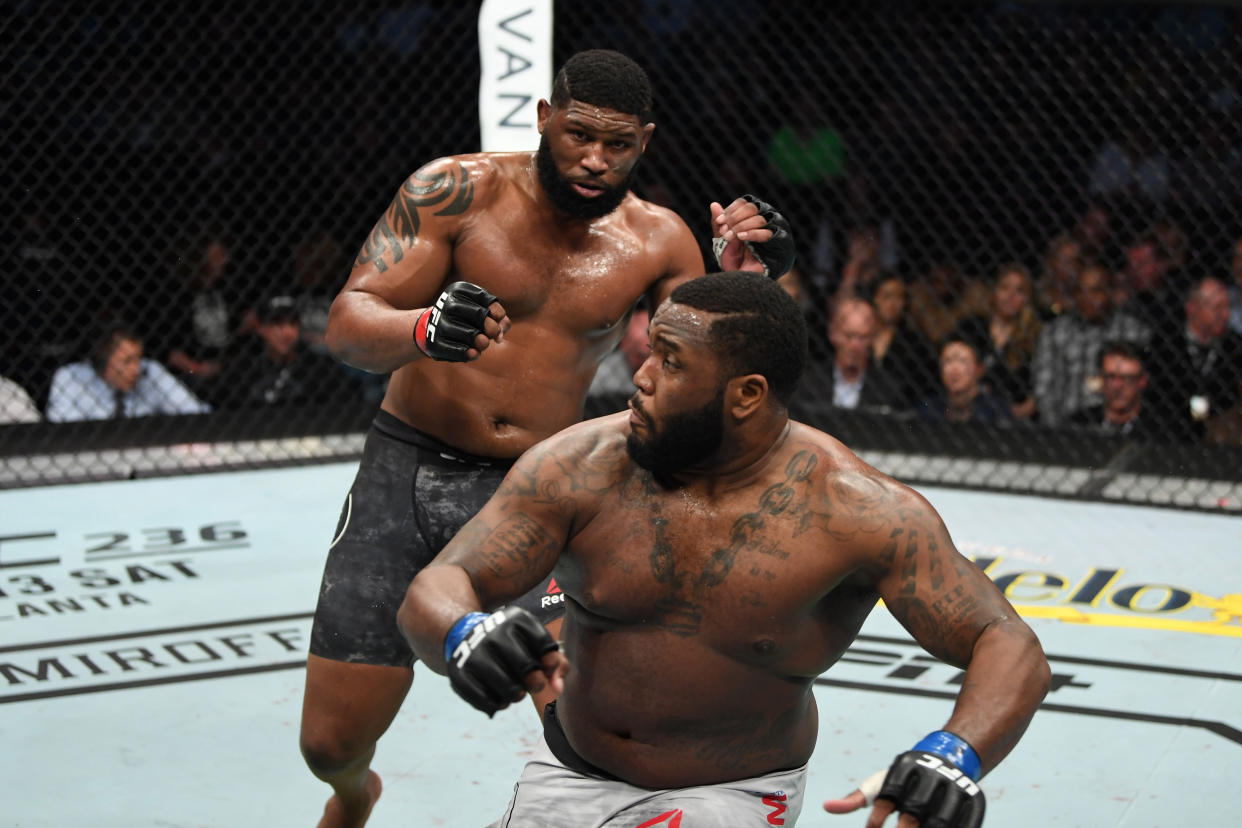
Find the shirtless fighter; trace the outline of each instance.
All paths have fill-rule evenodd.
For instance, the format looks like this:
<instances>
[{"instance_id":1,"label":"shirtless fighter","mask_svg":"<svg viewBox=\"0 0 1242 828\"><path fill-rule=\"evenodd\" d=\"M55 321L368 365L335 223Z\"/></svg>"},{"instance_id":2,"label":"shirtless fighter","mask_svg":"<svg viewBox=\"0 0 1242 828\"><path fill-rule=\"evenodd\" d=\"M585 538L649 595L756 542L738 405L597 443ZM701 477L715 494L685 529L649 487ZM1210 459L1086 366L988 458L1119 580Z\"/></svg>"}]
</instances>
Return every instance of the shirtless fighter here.
<instances>
[{"instance_id":1,"label":"shirtless fighter","mask_svg":"<svg viewBox=\"0 0 1242 828\"><path fill-rule=\"evenodd\" d=\"M633 305L645 295L653 308L678 283L705 273L698 242L680 217L629 193L629 182L654 130L650 86L643 70L618 52L590 51L572 57L556 76L550 102L539 102L540 149L534 153L478 153L434 160L408 178L362 248L348 282L332 306L325 342L340 360L362 369L393 373L328 555L312 633L300 742L311 771L334 788L320 826L363 826L382 787L370 764L378 738L387 730L411 686L414 657L396 627L395 613L412 578L492 494L514 459L534 443L581 419L585 395L599 361L617 344ZM720 265L769 272L774 279L791 269L793 253L787 222L760 200L749 196L710 210ZM538 588L524 604L547 622L561 613L561 596Z\"/></svg>"},{"instance_id":2,"label":"shirtless fighter","mask_svg":"<svg viewBox=\"0 0 1242 828\"><path fill-rule=\"evenodd\" d=\"M813 681L842 655L879 599L928 652L965 670L964 683L945 726L896 756L866 825L876 828L896 809L902 828L975 828L983 818L983 795L976 782L1014 748L1047 691L1051 674L1038 640L990 580L958 552L938 514L922 496L866 464L831 436L788 418L787 408L806 359L806 332L796 305L777 284L754 274L729 272L684 282L656 312L650 327L651 354L637 372L629 411L574 425L523 454L494 496L409 586L398 620L414 651L431 669L448 675L457 694L488 714L549 685L560 695L545 711L544 740L526 767L500 825L506 828L671 825L682 828L793 825L802 805L805 771L819 731ZM552 573L567 598L562 651L539 622L511 601ZM863 795L828 803L837 813L862 807Z\"/></svg>"}]
</instances>

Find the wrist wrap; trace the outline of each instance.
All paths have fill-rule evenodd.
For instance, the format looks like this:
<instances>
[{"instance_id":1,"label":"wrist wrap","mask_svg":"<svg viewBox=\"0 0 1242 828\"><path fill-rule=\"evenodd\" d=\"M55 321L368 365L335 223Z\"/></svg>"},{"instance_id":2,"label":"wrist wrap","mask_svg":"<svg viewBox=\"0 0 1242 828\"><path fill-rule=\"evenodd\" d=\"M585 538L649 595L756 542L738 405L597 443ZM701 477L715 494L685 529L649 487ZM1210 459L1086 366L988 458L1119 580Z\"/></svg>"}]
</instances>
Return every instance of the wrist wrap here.
<instances>
[{"instance_id":1,"label":"wrist wrap","mask_svg":"<svg viewBox=\"0 0 1242 828\"><path fill-rule=\"evenodd\" d=\"M446 636L444 648L446 662L452 661L452 654L473 628L483 621L487 617L486 613L476 611L468 613L460 618L450 629Z\"/></svg>"},{"instance_id":2,"label":"wrist wrap","mask_svg":"<svg viewBox=\"0 0 1242 828\"><path fill-rule=\"evenodd\" d=\"M912 750L928 752L945 758L973 780L977 782L981 776L981 762L975 750L964 740L950 732L941 730L929 734L913 746Z\"/></svg>"}]
</instances>

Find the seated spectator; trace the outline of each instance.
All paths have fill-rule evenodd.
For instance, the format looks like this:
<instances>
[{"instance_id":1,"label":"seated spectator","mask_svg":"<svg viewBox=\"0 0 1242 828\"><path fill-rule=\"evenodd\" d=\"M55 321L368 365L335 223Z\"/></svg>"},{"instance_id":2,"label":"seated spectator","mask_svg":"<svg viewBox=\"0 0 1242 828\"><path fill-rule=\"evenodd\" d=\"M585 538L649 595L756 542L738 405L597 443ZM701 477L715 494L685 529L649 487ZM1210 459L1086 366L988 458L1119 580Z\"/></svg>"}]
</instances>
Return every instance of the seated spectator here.
<instances>
[{"instance_id":1,"label":"seated spectator","mask_svg":"<svg viewBox=\"0 0 1242 828\"><path fill-rule=\"evenodd\" d=\"M1009 406L1005 400L981 387L981 381L986 370L981 358L978 344L963 337L951 335L940 348L940 390L934 395L921 401L917 408L918 415L925 420L958 423L969 422L991 424L1008 422L1012 419Z\"/></svg>"},{"instance_id":2,"label":"seated spectator","mask_svg":"<svg viewBox=\"0 0 1242 828\"><path fill-rule=\"evenodd\" d=\"M1179 222L1168 216L1163 216L1152 221L1149 231L1151 237L1157 245L1160 258L1164 265L1165 284L1176 290L1183 291L1188 288L1187 274L1195 263L1186 229Z\"/></svg>"},{"instance_id":3,"label":"seated spectator","mask_svg":"<svg viewBox=\"0 0 1242 828\"><path fill-rule=\"evenodd\" d=\"M15 187L6 192L7 215L0 241L0 259L3 263L3 298L0 302L0 355L4 360L5 375L23 388L40 408L46 403L51 377L58 367L77 358L87 346L82 339L83 332L94 330L99 323L102 302L82 300L99 296L98 270L80 266L85 255L82 234L67 232L65 222L57 219L58 212L48 200L53 195L42 188Z\"/></svg>"},{"instance_id":4,"label":"seated spectator","mask_svg":"<svg viewBox=\"0 0 1242 828\"><path fill-rule=\"evenodd\" d=\"M646 307L639 307L632 312L618 346L602 360L588 391L588 396L619 395L631 396L635 390L633 379L634 374L650 352L648 329L650 315Z\"/></svg>"},{"instance_id":5,"label":"seated spectator","mask_svg":"<svg viewBox=\"0 0 1242 828\"><path fill-rule=\"evenodd\" d=\"M1103 263L1111 270L1119 266L1121 255L1116 241L1113 211L1105 201L1091 200L1084 206L1071 233L1079 245L1079 250L1082 260Z\"/></svg>"},{"instance_id":6,"label":"seated spectator","mask_svg":"<svg viewBox=\"0 0 1242 828\"><path fill-rule=\"evenodd\" d=\"M811 360L790 408L796 419L810 419L830 408L888 410L899 410L903 403L900 383L886 370L872 365L871 354L876 325L874 309L869 302L852 297L837 304L829 324L828 337L831 347L827 358Z\"/></svg>"},{"instance_id":7,"label":"seated spectator","mask_svg":"<svg viewBox=\"0 0 1242 828\"><path fill-rule=\"evenodd\" d=\"M357 399L357 385L334 359L312 352L301 339L299 307L294 297L281 295L268 298L260 303L254 311L254 330L240 337L225 354L220 382L222 399L227 400L228 407L244 407L277 404L310 404Z\"/></svg>"},{"instance_id":8,"label":"seated spectator","mask_svg":"<svg viewBox=\"0 0 1242 828\"><path fill-rule=\"evenodd\" d=\"M1033 287L1029 271L1023 265L1014 262L1002 266L997 272L991 295L988 314L967 317L956 327L955 336L978 344L985 369L982 387L1007 401L1014 419L1027 420L1034 415L1035 403L1031 382L1031 364L1042 325L1034 308Z\"/></svg>"},{"instance_id":9,"label":"seated spectator","mask_svg":"<svg viewBox=\"0 0 1242 828\"><path fill-rule=\"evenodd\" d=\"M7 424L37 422L41 420L40 412L30 396L22 386L6 377L0 376L0 424Z\"/></svg>"},{"instance_id":10,"label":"seated spectator","mask_svg":"<svg viewBox=\"0 0 1242 828\"><path fill-rule=\"evenodd\" d=\"M956 263L944 258L933 262L923 278L915 280L909 287L909 311L911 323L935 348L949 335L960 321L969 316L987 313L990 290L983 280L964 274Z\"/></svg>"},{"instance_id":11,"label":"seated spectator","mask_svg":"<svg viewBox=\"0 0 1242 828\"><path fill-rule=\"evenodd\" d=\"M233 247L224 233L211 228L194 242L179 258L171 280L159 293L158 300L160 307L159 338L151 343L152 352L162 357L182 381L198 395L218 405L223 356L241 329L247 292L239 273Z\"/></svg>"},{"instance_id":12,"label":"seated spectator","mask_svg":"<svg viewBox=\"0 0 1242 828\"><path fill-rule=\"evenodd\" d=\"M292 261L293 287L291 293L297 301L302 339L314 352L327 354L328 350L324 341L331 304L349 273L349 262L341 246L331 234L322 228L313 228L294 248Z\"/></svg>"},{"instance_id":13,"label":"seated spectator","mask_svg":"<svg viewBox=\"0 0 1242 828\"><path fill-rule=\"evenodd\" d=\"M1174 324L1179 315L1178 311L1179 299L1185 289L1178 286L1181 275L1173 272L1173 263L1156 237L1150 233L1139 236L1125 250L1125 265L1121 275L1129 297L1123 308L1126 313L1138 319L1153 331Z\"/></svg>"},{"instance_id":14,"label":"seated spectator","mask_svg":"<svg viewBox=\"0 0 1242 828\"><path fill-rule=\"evenodd\" d=\"M1100 354L1103 402L1073 411L1067 419L1067 424L1089 428L1104 434L1123 436L1138 440L1148 441L1165 439L1166 432L1152 406L1144 404L1144 393L1148 386L1149 377L1145 365L1144 349L1132 342L1114 341L1103 344Z\"/></svg>"},{"instance_id":15,"label":"seated spectator","mask_svg":"<svg viewBox=\"0 0 1242 828\"><path fill-rule=\"evenodd\" d=\"M1082 269L1074 293L1074 306L1043 326L1039 335L1032 364L1033 385L1039 421L1042 425L1059 426L1071 412L1100 402L1099 351L1104 342L1120 339L1145 345L1150 334L1149 328L1133 316L1112 308L1110 301L1109 274L1104 267L1092 264Z\"/></svg>"},{"instance_id":16,"label":"seated spectator","mask_svg":"<svg viewBox=\"0 0 1242 828\"><path fill-rule=\"evenodd\" d=\"M1051 320L1074 305L1073 292L1084 264L1082 243L1073 233L1063 233L1050 240L1045 252L1042 271L1036 286L1036 310L1042 320Z\"/></svg>"},{"instance_id":17,"label":"seated spectator","mask_svg":"<svg viewBox=\"0 0 1242 828\"><path fill-rule=\"evenodd\" d=\"M892 378L898 389L897 408L910 408L933 391L936 385L935 351L926 338L909 323L907 311L907 290L904 282L899 276L883 276L873 284L868 297L875 312L876 327L871 351L872 365Z\"/></svg>"},{"instance_id":18,"label":"seated spectator","mask_svg":"<svg viewBox=\"0 0 1242 828\"><path fill-rule=\"evenodd\" d=\"M53 376L46 413L48 421L61 422L170 414L195 414L208 412L211 408L200 400L158 362L143 357L143 342L129 327L117 325L107 329L97 342L88 359L61 366Z\"/></svg>"},{"instance_id":19,"label":"seated spectator","mask_svg":"<svg viewBox=\"0 0 1242 828\"><path fill-rule=\"evenodd\" d=\"M847 235L847 257L841 269L838 282L832 291L834 303L842 299L851 297L864 298L874 293L877 283L883 276L885 272L882 264L880 230L879 225L873 222L864 222L850 229Z\"/></svg>"},{"instance_id":20,"label":"seated spectator","mask_svg":"<svg viewBox=\"0 0 1242 828\"><path fill-rule=\"evenodd\" d=\"M293 248L291 264L292 282L287 294L283 288L270 287L271 291L290 296L296 302L301 341L309 350L320 356L331 357L325 340L332 303L348 276L351 263L342 247L333 235L322 227L311 227ZM386 373L373 373L338 363L349 383L359 394L359 399L378 403L384 396L390 375ZM247 309L240 317L239 335L253 333L256 319L254 309ZM226 387L222 393L230 394Z\"/></svg>"},{"instance_id":21,"label":"seated spectator","mask_svg":"<svg viewBox=\"0 0 1242 828\"><path fill-rule=\"evenodd\" d=\"M1197 441L1202 439L1209 421L1236 405L1242 397L1242 335L1228 329L1229 307L1226 287L1222 279L1206 276L1195 283L1184 302L1181 322L1163 329L1153 340L1152 357L1149 368L1154 392L1153 402L1159 405L1174 437L1181 440Z\"/></svg>"}]
</instances>

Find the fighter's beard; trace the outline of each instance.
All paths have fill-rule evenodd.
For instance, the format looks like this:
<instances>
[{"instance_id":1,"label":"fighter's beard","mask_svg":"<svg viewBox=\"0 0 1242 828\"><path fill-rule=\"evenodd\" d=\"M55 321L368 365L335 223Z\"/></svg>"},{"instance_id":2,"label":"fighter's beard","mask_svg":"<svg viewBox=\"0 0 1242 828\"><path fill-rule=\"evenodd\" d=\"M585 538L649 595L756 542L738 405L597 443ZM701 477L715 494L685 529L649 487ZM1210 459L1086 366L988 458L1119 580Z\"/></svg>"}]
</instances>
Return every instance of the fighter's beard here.
<instances>
[{"instance_id":1,"label":"fighter's beard","mask_svg":"<svg viewBox=\"0 0 1242 828\"><path fill-rule=\"evenodd\" d=\"M625 178L616 186L605 189L596 197L584 197L574 190L573 185L559 173L552 157L545 138L541 137L537 158L537 170L540 184L554 207L572 218L589 220L602 217L614 211L628 194L638 168L636 164Z\"/></svg>"},{"instance_id":2,"label":"fighter's beard","mask_svg":"<svg viewBox=\"0 0 1242 828\"><path fill-rule=\"evenodd\" d=\"M663 477L688 468L707 458L720 447L723 437L724 392L722 388L716 398L700 409L684 412L668 418L658 433L650 420L638 405L638 399L632 400L641 415L647 420L649 437L644 441L631 431L627 438L627 451L632 460L641 467Z\"/></svg>"}]
</instances>

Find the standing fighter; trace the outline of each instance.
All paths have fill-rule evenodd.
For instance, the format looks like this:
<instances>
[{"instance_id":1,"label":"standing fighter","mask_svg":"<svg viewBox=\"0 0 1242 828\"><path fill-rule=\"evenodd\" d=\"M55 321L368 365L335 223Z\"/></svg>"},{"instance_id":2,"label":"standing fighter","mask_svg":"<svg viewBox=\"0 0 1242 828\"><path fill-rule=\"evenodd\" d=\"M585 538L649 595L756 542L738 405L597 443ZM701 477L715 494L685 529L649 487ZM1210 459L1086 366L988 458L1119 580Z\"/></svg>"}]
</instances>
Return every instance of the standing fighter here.
<instances>
[{"instance_id":1,"label":"standing fighter","mask_svg":"<svg viewBox=\"0 0 1242 828\"><path fill-rule=\"evenodd\" d=\"M334 789L320 826L363 826L381 790L380 778L369 768L377 741L391 723L411 686L414 657L396 626L395 614L411 579L491 495L516 457L535 443L582 418L584 398L598 363L617 344L634 303L645 295L654 308L678 283L705 273L698 242L681 218L628 192L631 178L654 130L650 86L643 70L618 52L590 51L572 57L556 76L550 101L538 102L539 151L534 153L483 153L436 159L406 181L362 248L348 282L332 306L326 338L330 350L345 363L374 372L393 372L328 556L312 633L300 743L311 770ZM792 243L785 220L756 198L748 197L710 208L720 264L783 275L792 265ZM526 604L546 622L562 614L561 596L545 586L529 595Z\"/></svg>"},{"instance_id":2,"label":"standing fighter","mask_svg":"<svg viewBox=\"0 0 1242 828\"><path fill-rule=\"evenodd\" d=\"M520 457L494 496L410 585L398 619L416 654L474 706L489 714L549 685L561 692L544 714L544 741L525 768L501 825L507 828L664 825L707 826L793 825L801 808L806 766L819 731L813 681L842 655L879 599L927 651L966 671L963 685L948 723L896 757L885 778L868 825L877 828L894 809L908 815L900 824L972 828L983 820L983 795L975 783L1013 748L1047 691L1051 674L1037 638L987 576L957 552L941 519L925 498L867 465L831 436L788 418L787 407L805 363L806 333L797 306L778 285L752 273L712 274L680 285L651 319L651 354L637 371L630 411L576 424ZM566 598L563 655L538 620L510 601L553 573ZM826 805L838 813L863 806L863 793Z\"/></svg>"}]
</instances>

